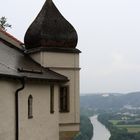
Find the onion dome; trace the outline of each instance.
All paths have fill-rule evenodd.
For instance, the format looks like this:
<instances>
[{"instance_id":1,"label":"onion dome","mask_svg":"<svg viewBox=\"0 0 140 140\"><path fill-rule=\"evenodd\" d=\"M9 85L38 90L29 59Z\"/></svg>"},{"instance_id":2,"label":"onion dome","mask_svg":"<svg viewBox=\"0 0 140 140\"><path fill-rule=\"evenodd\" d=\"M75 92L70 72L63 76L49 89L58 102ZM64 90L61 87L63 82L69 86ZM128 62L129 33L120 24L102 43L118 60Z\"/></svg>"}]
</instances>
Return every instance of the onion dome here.
<instances>
[{"instance_id":1,"label":"onion dome","mask_svg":"<svg viewBox=\"0 0 140 140\"><path fill-rule=\"evenodd\" d=\"M25 35L24 41L25 43L25 47L28 51L30 49L47 48L63 48L67 49L67 48L71 49L75 49L77 44L78 38L77 33L73 26L64 18L54 4L52 0L46 0L46 1L42 9L36 18L30 26L27 31Z\"/></svg>"}]
</instances>

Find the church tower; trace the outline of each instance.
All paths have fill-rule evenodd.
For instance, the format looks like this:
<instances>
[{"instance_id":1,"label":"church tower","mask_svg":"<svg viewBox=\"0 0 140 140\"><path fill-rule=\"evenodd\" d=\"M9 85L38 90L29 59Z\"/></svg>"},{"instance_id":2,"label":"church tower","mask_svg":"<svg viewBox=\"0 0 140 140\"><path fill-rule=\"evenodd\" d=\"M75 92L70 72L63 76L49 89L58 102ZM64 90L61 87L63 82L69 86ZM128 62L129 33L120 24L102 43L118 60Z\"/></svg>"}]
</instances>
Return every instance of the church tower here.
<instances>
[{"instance_id":1,"label":"church tower","mask_svg":"<svg viewBox=\"0 0 140 140\"><path fill-rule=\"evenodd\" d=\"M79 55L80 51L76 48L78 40L77 32L76 31L72 25L64 18L56 7L52 0L46 0L46 1L42 9L36 18L30 26L27 31L25 35L24 41L25 43L25 47L28 54L43 67L46 67L50 69L67 77L68 77L69 81L65 84L60 84L58 96L59 102L59 122L60 140L70 140L72 139L74 135L76 135L79 130L80 122L79 99L79 70L80 72L79 63Z\"/></svg>"}]
</instances>

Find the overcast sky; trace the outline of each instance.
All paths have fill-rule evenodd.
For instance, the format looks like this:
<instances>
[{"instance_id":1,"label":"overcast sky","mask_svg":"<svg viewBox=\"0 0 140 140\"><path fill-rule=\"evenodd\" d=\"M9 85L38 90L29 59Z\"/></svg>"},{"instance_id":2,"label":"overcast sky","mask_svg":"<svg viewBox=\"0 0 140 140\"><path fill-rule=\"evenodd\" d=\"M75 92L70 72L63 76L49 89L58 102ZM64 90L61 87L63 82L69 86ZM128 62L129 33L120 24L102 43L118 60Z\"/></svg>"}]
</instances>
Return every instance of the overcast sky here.
<instances>
[{"instance_id":1,"label":"overcast sky","mask_svg":"<svg viewBox=\"0 0 140 140\"><path fill-rule=\"evenodd\" d=\"M125 92L140 91L140 0L54 0L55 5L56 5L63 15L76 29L78 33L79 37L79 42L77 48L81 50L82 52L80 60L81 72L81 93L87 93L110 92ZM8 23L12 24L13 28L7 31L22 41L26 30L30 24L34 19L37 15L46 0L5 0L1 1L0 12L0 17L5 15L8 19Z\"/></svg>"}]
</instances>

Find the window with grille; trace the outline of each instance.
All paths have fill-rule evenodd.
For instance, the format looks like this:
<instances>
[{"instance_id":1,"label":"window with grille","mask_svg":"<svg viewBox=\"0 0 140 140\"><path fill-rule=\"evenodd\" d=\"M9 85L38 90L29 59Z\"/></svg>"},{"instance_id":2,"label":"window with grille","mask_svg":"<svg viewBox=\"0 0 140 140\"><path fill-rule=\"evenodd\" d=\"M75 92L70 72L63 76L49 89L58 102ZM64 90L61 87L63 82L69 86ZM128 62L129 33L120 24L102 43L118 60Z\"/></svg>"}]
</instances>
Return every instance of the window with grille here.
<instances>
[{"instance_id":1,"label":"window with grille","mask_svg":"<svg viewBox=\"0 0 140 140\"><path fill-rule=\"evenodd\" d=\"M52 113L53 115L54 111L54 85L51 85L50 88L50 113Z\"/></svg>"},{"instance_id":2,"label":"window with grille","mask_svg":"<svg viewBox=\"0 0 140 140\"><path fill-rule=\"evenodd\" d=\"M63 112L61 113L65 112L69 112L69 86L62 86L60 87L59 98L59 108L60 112Z\"/></svg>"}]
</instances>

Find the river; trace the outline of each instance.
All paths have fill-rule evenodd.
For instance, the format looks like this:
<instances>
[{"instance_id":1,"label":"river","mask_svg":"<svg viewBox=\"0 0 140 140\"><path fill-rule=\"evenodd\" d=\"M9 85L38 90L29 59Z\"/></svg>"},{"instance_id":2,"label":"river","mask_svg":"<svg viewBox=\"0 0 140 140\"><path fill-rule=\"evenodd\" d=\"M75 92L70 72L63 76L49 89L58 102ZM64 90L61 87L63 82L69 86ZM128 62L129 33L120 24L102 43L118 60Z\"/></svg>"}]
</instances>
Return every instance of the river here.
<instances>
[{"instance_id":1,"label":"river","mask_svg":"<svg viewBox=\"0 0 140 140\"><path fill-rule=\"evenodd\" d=\"M99 116L94 116L90 118L91 122L92 123L94 128L94 133L93 131L94 135L93 138L90 140L109 140L110 136L111 136L109 131L110 130L106 129L106 127L99 122L97 118Z\"/></svg>"}]
</instances>

